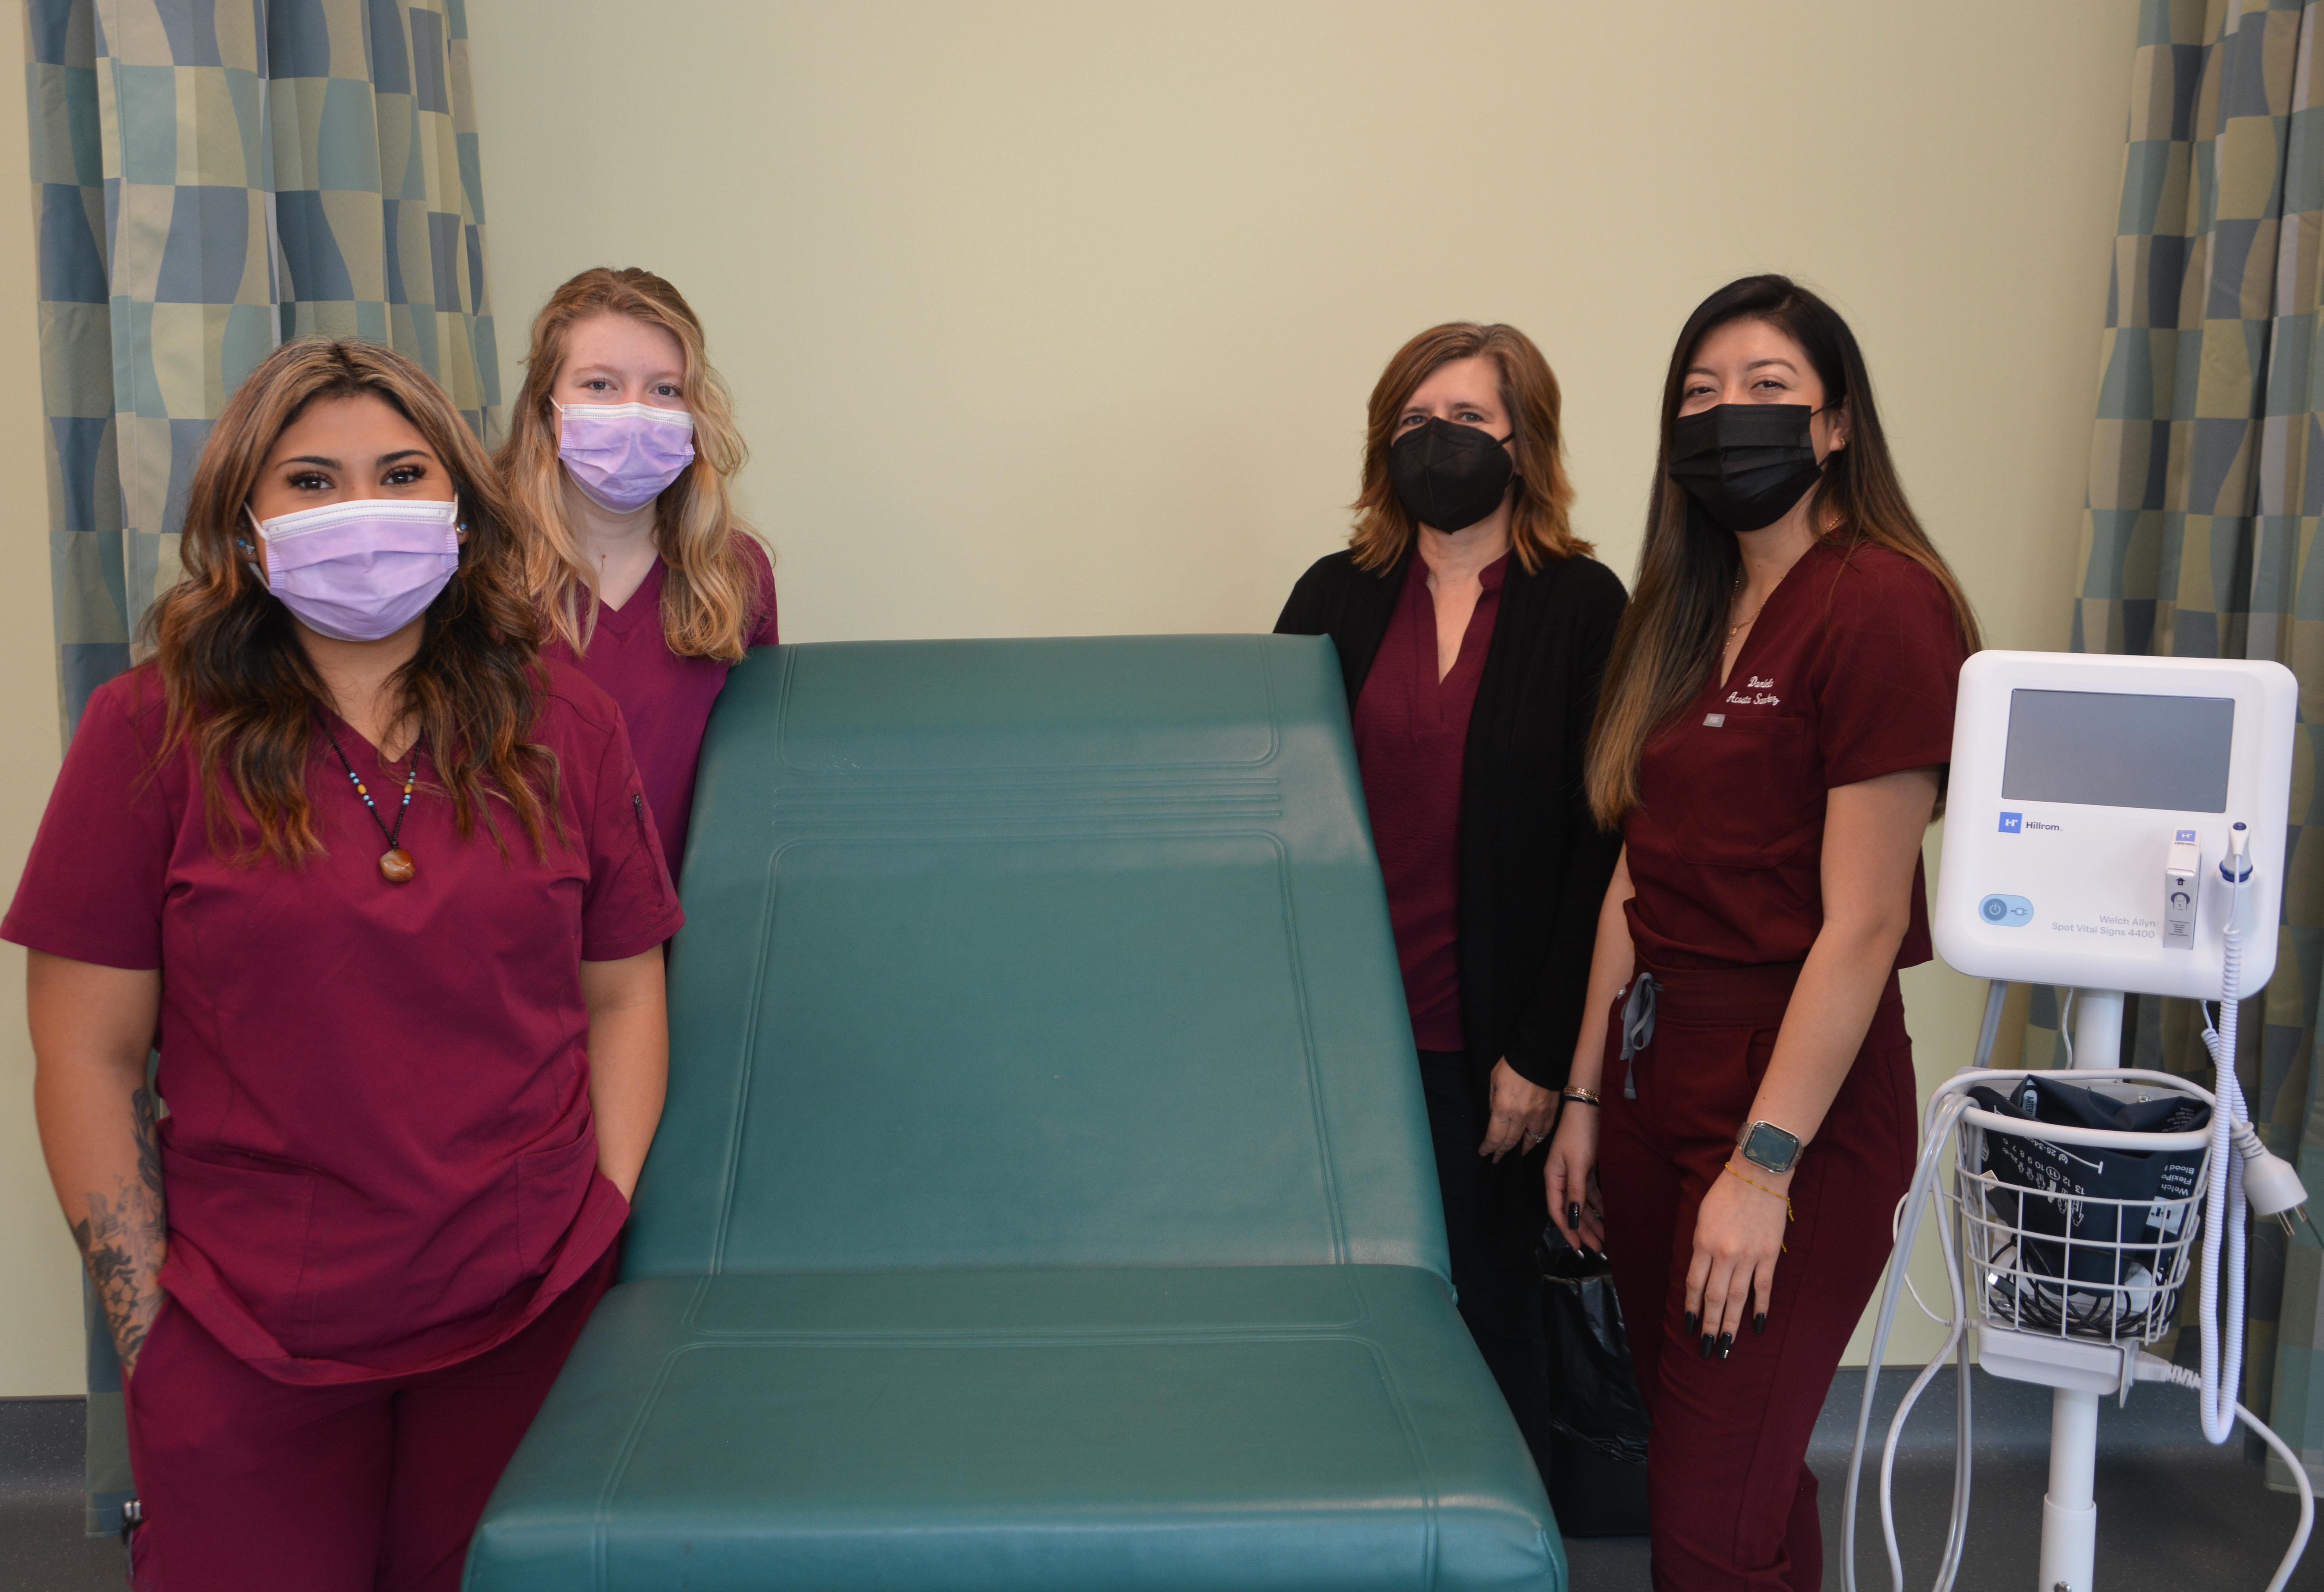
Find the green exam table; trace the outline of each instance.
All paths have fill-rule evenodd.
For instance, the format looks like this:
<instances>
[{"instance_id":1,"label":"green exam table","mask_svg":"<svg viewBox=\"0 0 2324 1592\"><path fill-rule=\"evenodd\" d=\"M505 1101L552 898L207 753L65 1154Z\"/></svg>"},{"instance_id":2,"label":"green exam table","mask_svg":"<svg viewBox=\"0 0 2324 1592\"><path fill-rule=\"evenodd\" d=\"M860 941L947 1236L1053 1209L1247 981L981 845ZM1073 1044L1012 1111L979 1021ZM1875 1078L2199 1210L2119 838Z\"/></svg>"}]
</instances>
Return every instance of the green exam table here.
<instances>
[{"instance_id":1,"label":"green exam table","mask_svg":"<svg viewBox=\"0 0 2324 1592\"><path fill-rule=\"evenodd\" d=\"M1442 1223L1411 1040L1333 653L1323 639L1234 635L795 645L760 652L733 671L710 725L682 887L689 921L671 950L671 1092L628 1236L622 1281L604 1300L487 1509L466 1567L469 1592L874 1592L1563 1588L1566 1567L1541 1481L1449 1297Z\"/></svg>"}]
</instances>

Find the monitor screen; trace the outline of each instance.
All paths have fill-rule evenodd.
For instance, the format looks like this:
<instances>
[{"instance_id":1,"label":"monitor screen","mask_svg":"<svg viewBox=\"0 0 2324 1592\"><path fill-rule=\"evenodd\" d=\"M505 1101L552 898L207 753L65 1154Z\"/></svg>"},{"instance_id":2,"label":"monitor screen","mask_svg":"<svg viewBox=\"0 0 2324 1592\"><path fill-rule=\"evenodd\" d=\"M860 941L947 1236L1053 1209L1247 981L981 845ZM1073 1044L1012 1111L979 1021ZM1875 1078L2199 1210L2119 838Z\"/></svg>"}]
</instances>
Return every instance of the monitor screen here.
<instances>
[{"instance_id":1,"label":"monitor screen","mask_svg":"<svg viewBox=\"0 0 2324 1592\"><path fill-rule=\"evenodd\" d=\"M2020 689L2013 690L2001 793L2006 799L2197 812L2224 812L2227 801L2235 716L2233 699Z\"/></svg>"}]
</instances>

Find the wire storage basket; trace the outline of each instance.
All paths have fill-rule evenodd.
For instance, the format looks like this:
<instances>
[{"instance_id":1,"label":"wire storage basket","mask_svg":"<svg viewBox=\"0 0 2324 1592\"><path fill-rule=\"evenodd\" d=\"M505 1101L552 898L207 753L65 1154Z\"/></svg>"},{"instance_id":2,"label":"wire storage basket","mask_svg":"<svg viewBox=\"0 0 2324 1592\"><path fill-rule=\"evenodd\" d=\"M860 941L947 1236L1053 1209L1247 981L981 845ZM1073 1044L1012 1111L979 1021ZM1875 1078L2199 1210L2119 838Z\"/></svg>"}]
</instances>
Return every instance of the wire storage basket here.
<instances>
[{"instance_id":1,"label":"wire storage basket","mask_svg":"<svg viewBox=\"0 0 2324 1592\"><path fill-rule=\"evenodd\" d=\"M2209 1162L2208 1094L2162 1075L2141 1072L2131 1081L2068 1082L2052 1073L2009 1080L2009 1093L1978 1088L1958 1124L1952 1199L1965 1274L1978 1311L1993 1327L2113 1345L2150 1345L2170 1329L2190 1266Z\"/></svg>"}]
</instances>

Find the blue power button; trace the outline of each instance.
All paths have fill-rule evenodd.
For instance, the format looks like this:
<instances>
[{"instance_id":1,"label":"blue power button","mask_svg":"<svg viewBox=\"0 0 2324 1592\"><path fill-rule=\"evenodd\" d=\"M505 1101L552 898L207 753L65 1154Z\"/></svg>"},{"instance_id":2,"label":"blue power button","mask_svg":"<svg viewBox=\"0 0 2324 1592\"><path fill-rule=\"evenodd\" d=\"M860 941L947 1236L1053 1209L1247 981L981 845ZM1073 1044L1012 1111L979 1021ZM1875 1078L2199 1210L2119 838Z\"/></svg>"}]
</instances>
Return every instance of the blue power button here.
<instances>
[{"instance_id":1,"label":"blue power button","mask_svg":"<svg viewBox=\"0 0 2324 1592\"><path fill-rule=\"evenodd\" d=\"M2024 898L2014 895L1994 894L1982 899L1978 909L1982 921L1997 927L2011 928L2022 927L2031 921L2034 912L2032 903Z\"/></svg>"}]
</instances>

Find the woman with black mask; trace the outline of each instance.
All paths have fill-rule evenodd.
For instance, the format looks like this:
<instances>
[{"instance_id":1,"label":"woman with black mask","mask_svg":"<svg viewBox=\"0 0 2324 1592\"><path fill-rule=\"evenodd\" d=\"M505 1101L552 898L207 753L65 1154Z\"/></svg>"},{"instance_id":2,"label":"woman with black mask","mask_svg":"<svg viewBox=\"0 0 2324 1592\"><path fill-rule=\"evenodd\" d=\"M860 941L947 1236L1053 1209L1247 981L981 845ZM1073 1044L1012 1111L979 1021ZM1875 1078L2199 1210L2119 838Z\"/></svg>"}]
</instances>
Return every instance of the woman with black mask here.
<instances>
[{"instance_id":1,"label":"woman with black mask","mask_svg":"<svg viewBox=\"0 0 2324 1592\"><path fill-rule=\"evenodd\" d=\"M1590 754L1590 805L1625 843L1600 917L1588 998L1600 1021L1577 1044L1566 1094L1603 1099L1564 1114L1547 1160L1546 1193L1561 1228L1609 1254L1651 1424L1648 1468L1655 1586L1663 1592L1820 1587L1822 1575L1816 1484L1803 1454L1840 1355L1888 1257L1891 1217L1915 1162L1915 1086L1896 973L1932 956L1919 857L1950 754L1956 675L1978 634L1965 596L1914 516L1891 462L1860 352L1845 322L1823 301L1779 275L1731 282L1698 307L1680 334L1665 379L1658 463L1635 600L1623 619Z\"/></svg>"},{"instance_id":2,"label":"woman with black mask","mask_svg":"<svg viewBox=\"0 0 2324 1592\"><path fill-rule=\"evenodd\" d=\"M1622 585L1571 532L1555 378L1533 342L1509 326L1452 323L1418 335L1394 356L1370 395L1362 482L1350 549L1318 560L1298 581L1276 626L1278 634L1329 634L1336 644L1413 1026L1462 1313L1545 1473L1546 1371L1533 1245L1545 1221L1539 1165L1583 1010L1593 924L1618 847L1592 820L1582 792L1583 758L1599 684L1625 601Z\"/></svg>"}]
</instances>

